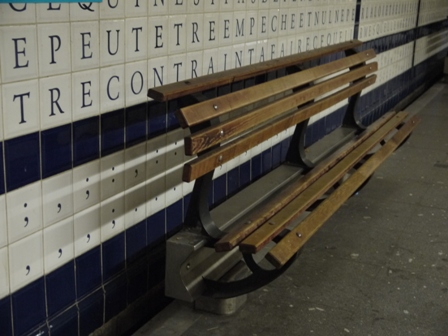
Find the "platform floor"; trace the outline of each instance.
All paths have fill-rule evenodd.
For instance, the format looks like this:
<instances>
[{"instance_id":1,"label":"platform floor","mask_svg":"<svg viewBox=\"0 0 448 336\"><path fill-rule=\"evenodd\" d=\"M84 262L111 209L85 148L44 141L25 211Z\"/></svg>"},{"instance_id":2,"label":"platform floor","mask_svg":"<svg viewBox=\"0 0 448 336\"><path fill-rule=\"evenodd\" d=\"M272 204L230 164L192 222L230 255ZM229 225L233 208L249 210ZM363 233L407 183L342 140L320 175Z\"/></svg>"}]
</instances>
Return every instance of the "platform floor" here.
<instances>
[{"instance_id":1,"label":"platform floor","mask_svg":"<svg viewBox=\"0 0 448 336\"><path fill-rule=\"evenodd\" d=\"M284 275L268 286L250 294L247 303L233 316L220 316L191 310L189 305L175 301L138 331L134 335L230 336L301 335L361 335L365 336L426 335L448 336L448 85L441 82L435 85L406 110L421 115L422 121L409 140L382 165L365 188L345 204L306 245L301 256Z\"/></svg>"}]
</instances>

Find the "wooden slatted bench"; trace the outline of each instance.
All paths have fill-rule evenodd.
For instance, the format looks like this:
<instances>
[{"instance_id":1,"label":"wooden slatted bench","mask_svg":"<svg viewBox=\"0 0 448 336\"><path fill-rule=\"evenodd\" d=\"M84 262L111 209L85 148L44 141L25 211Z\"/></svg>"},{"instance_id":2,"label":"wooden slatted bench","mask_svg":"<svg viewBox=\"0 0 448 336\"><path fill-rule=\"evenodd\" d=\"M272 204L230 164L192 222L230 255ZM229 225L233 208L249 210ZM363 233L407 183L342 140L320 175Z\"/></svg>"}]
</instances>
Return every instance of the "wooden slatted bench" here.
<instances>
[{"instance_id":1,"label":"wooden slatted bench","mask_svg":"<svg viewBox=\"0 0 448 336\"><path fill-rule=\"evenodd\" d=\"M234 297L254 290L272 281L289 267L306 242L345 201L365 183L379 165L408 137L419 121L418 117L409 117L406 112L389 112L367 127L363 125L354 108L362 90L375 83L377 62L366 63L376 57L373 50L355 51L362 43L355 40L265 62L150 89L147 96L160 101L178 100L180 105L177 116L182 128L189 128L190 133L185 139L185 153L192 158L184 165L183 178L185 182L195 182L183 230L167 241L166 290L169 296L193 302L200 294L219 298ZM210 209L209 196L215 170L281 133L293 129L285 156L285 162L214 209ZM347 104L341 127L326 138L329 145L325 145L323 140L305 150L305 135L310 118L341 102ZM230 281L232 272L243 269L250 269L243 278ZM311 157L309 151L326 148Z\"/></svg>"}]
</instances>

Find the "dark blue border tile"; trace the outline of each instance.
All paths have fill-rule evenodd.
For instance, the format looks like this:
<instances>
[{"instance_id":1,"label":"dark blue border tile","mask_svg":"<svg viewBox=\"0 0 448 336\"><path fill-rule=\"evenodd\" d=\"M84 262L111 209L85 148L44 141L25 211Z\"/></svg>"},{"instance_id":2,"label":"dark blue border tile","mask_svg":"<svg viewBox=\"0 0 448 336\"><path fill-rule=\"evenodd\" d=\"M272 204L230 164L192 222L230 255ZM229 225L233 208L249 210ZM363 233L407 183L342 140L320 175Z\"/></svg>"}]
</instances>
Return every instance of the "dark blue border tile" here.
<instances>
[{"instance_id":1,"label":"dark blue border tile","mask_svg":"<svg viewBox=\"0 0 448 336\"><path fill-rule=\"evenodd\" d=\"M40 326L31 331L29 331L25 334L22 335L26 336L30 336L43 335L49 335L49 330L47 324L41 324Z\"/></svg>"},{"instance_id":2,"label":"dark blue border tile","mask_svg":"<svg viewBox=\"0 0 448 336\"><path fill-rule=\"evenodd\" d=\"M213 180L213 206L215 207L221 203L225 201L227 194L227 174L224 174Z\"/></svg>"},{"instance_id":3,"label":"dark blue border tile","mask_svg":"<svg viewBox=\"0 0 448 336\"><path fill-rule=\"evenodd\" d=\"M166 227L165 229L166 218L166 214L165 216L166 210L164 209L158 212L147 218L147 241L148 245L152 245L156 244L165 239Z\"/></svg>"},{"instance_id":4,"label":"dark blue border tile","mask_svg":"<svg viewBox=\"0 0 448 336\"><path fill-rule=\"evenodd\" d=\"M227 172L227 195L230 196L236 193L239 189L240 178L239 173L239 167L237 167Z\"/></svg>"},{"instance_id":5,"label":"dark blue border tile","mask_svg":"<svg viewBox=\"0 0 448 336\"><path fill-rule=\"evenodd\" d=\"M75 167L87 162L94 160L99 158L99 146L100 142L99 133L99 116L94 117L78 121L73 124L73 164Z\"/></svg>"},{"instance_id":6,"label":"dark blue border tile","mask_svg":"<svg viewBox=\"0 0 448 336\"><path fill-rule=\"evenodd\" d=\"M251 158L251 180L253 181L261 176L262 172L262 163L261 154L259 154Z\"/></svg>"},{"instance_id":7,"label":"dark blue border tile","mask_svg":"<svg viewBox=\"0 0 448 336\"><path fill-rule=\"evenodd\" d=\"M119 110L107 113L101 115L101 157L111 154L120 150L124 149L125 126L124 112L124 108Z\"/></svg>"},{"instance_id":8,"label":"dark blue border tile","mask_svg":"<svg viewBox=\"0 0 448 336\"><path fill-rule=\"evenodd\" d=\"M251 162L250 160L245 162L239 166L239 179L240 177L239 186L242 188L246 186L250 183L251 179Z\"/></svg>"},{"instance_id":9,"label":"dark blue border tile","mask_svg":"<svg viewBox=\"0 0 448 336\"><path fill-rule=\"evenodd\" d=\"M80 335L88 335L103 325L104 301L104 294L101 288L78 303L79 311L79 321Z\"/></svg>"},{"instance_id":10,"label":"dark blue border tile","mask_svg":"<svg viewBox=\"0 0 448 336\"><path fill-rule=\"evenodd\" d=\"M40 179L41 175L40 168L40 156L39 133L34 133L5 141L5 153L6 187L8 191L11 191L36 181Z\"/></svg>"},{"instance_id":11,"label":"dark blue border tile","mask_svg":"<svg viewBox=\"0 0 448 336\"><path fill-rule=\"evenodd\" d=\"M44 278L40 278L29 285L12 294L12 303L13 317L14 335L22 335L30 331L43 322L46 318L45 299L45 293Z\"/></svg>"},{"instance_id":12,"label":"dark blue border tile","mask_svg":"<svg viewBox=\"0 0 448 336\"><path fill-rule=\"evenodd\" d=\"M148 138L152 138L160 135L165 133L167 129L167 118L166 103L153 101L148 103Z\"/></svg>"},{"instance_id":13,"label":"dark blue border tile","mask_svg":"<svg viewBox=\"0 0 448 336\"><path fill-rule=\"evenodd\" d=\"M264 175L272 169L272 151L270 148L262 152L262 171Z\"/></svg>"},{"instance_id":14,"label":"dark blue border tile","mask_svg":"<svg viewBox=\"0 0 448 336\"><path fill-rule=\"evenodd\" d=\"M176 232L179 231L182 226L183 220L183 203L182 198L166 208L166 227L167 235L170 236Z\"/></svg>"},{"instance_id":15,"label":"dark blue border tile","mask_svg":"<svg viewBox=\"0 0 448 336\"><path fill-rule=\"evenodd\" d=\"M147 102L142 104L136 105L125 109L126 135L126 148L133 146L146 140L147 136Z\"/></svg>"},{"instance_id":16,"label":"dark blue border tile","mask_svg":"<svg viewBox=\"0 0 448 336\"><path fill-rule=\"evenodd\" d=\"M115 316L127 307L127 284L126 275L124 274L114 279L104 286L105 288L105 323L107 323L111 318Z\"/></svg>"},{"instance_id":17,"label":"dark blue border tile","mask_svg":"<svg viewBox=\"0 0 448 336\"><path fill-rule=\"evenodd\" d=\"M4 176L3 151L3 144L4 143L0 142L0 195L1 195L5 193L5 185Z\"/></svg>"},{"instance_id":18,"label":"dark blue border tile","mask_svg":"<svg viewBox=\"0 0 448 336\"><path fill-rule=\"evenodd\" d=\"M11 302L10 297L6 297L6 298L0 300L0 329L5 336L12 336L12 327L11 320L12 322L11 311Z\"/></svg>"},{"instance_id":19,"label":"dark blue border tile","mask_svg":"<svg viewBox=\"0 0 448 336\"><path fill-rule=\"evenodd\" d=\"M112 238L102 244L102 251L103 273L103 281L106 281L115 275L123 271L125 267L125 233L123 232Z\"/></svg>"},{"instance_id":20,"label":"dark blue border tile","mask_svg":"<svg viewBox=\"0 0 448 336\"><path fill-rule=\"evenodd\" d=\"M75 268L74 261L73 260L52 272L45 277L46 283L47 306L48 310L48 315L52 316L63 309L74 303L76 299L75 278Z\"/></svg>"},{"instance_id":21,"label":"dark blue border tile","mask_svg":"<svg viewBox=\"0 0 448 336\"><path fill-rule=\"evenodd\" d=\"M138 263L133 265L127 269L127 292L128 304L130 304L145 294L147 290L148 276L148 261L144 258Z\"/></svg>"},{"instance_id":22,"label":"dark blue border tile","mask_svg":"<svg viewBox=\"0 0 448 336\"><path fill-rule=\"evenodd\" d=\"M46 178L62 172L72 168L72 135L71 124L47 130L41 132L42 163L42 178Z\"/></svg>"},{"instance_id":23,"label":"dark blue border tile","mask_svg":"<svg viewBox=\"0 0 448 336\"><path fill-rule=\"evenodd\" d=\"M126 259L131 262L135 259L142 255L147 244L146 220L143 221L135 225L130 228L125 232L126 236Z\"/></svg>"},{"instance_id":24,"label":"dark blue border tile","mask_svg":"<svg viewBox=\"0 0 448 336\"><path fill-rule=\"evenodd\" d=\"M78 310L76 306L74 306L69 309L65 311L61 314L50 320L49 319L49 324L51 327L51 336L78 336Z\"/></svg>"},{"instance_id":25,"label":"dark blue border tile","mask_svg":"<svg viewBox=\"0 0 448 336\"><path fill-rule=\"evenodd\" d=\"M75 259L76 271L76 275L77 297L80 298L85 295L92 290L100 286L102 281L101 272L101 250L100 246L98 246Z\"/></svg>"}]
</instances>

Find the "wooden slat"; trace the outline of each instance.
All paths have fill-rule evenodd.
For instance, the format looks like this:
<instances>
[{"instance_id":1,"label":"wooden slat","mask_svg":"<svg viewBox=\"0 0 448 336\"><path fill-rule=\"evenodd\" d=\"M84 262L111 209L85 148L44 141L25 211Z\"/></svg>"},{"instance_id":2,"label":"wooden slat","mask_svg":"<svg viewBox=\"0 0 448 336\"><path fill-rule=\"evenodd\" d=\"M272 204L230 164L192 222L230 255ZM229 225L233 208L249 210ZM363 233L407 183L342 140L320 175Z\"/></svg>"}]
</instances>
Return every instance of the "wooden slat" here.
<instances>
[{"instance_id":1,"label":"wooden slat","mask_svg":"<svg viewBox=\"0 0 448 336\"><path fill-rule=\"evenodd\" d=\"M377 62L360 67L332 78L310 87L303 89L267 105L254 110L249 113L233 118L227 121L200 131L195 133L185 139L185 153L188 155L194 155L217 144L225 141L230 138L243 133L287 111L304 104L318 97L326 94L344 86L349 83L373 73L377 70ZM271 80L272 86L273 92L276 85Z\"/></svg>"},{"instance_id":2,"label":"wooden slat","mask_svg":"<svg viewBox=\"0 0 448 336\"><path fill-rule=\"evenodd\" d=\"M357 147L379 129L395 115L395 112L389 112L380 118L371 125L361 134L357 138L353 139L335 152L320 162L310 171L300 179L284 188L281 193L274 196L267 204L251 214L251 216L245 219L244 223L234 226L232 230L219 240L215 245L215 250L218 252L229 251L235 247L244 239L275 214L300 193L330 169L349 153Z\"/></svg>"},{"instance_id":3,"label":"wooden slat","mask_svg":"<svg viewBox=\"0 0 448 336\"><path fill-rule=\"evenodd\" d=\"M267 260L272 263L275 267L280 268L293 256L330 217L368 178L389 155L401 144L421 120L415 115L381 148L370 158L338 188L326 199L306 218L296 227L289 233L273 248L269 252L266 256Z\"/></svg>"},{"instance_id":4,"label":"wooden slat","mask_svg":"<svg viewBox=\"0 0 448 336\"><path fill-rule=\"evenodd\" d=\"M376 75L372 75L338 92L282 117L277 120L273 121L264 127L239 138L232 142L211 151L198 158L191 161L185 164L183 172L183 181L189 182L209 172L239 155L265 141L284 130L295 125L300 122L307 119L325 109L349 97L374 83L376 79Z\"/></svg>"},{"instance_id":5,"label":"wooden slat","mask_svg":"<svg viewBox=\"0 0 448 336\"><path fill-rule=\"evenodd\" d=\"M351 169L374 147L402 122L406 117L408 113L402 112L387 122L387 123L351 152L313 183L308 186L305 190L292 200L275 215L248 237L240 244L240 251L247 253L257 253L294 220L299 216L336 183L342 179L347 172Z\"/></svg>"},{"instance_id":6,"label":"wooden slat","mask_svg":"<svg viewBox=\"0 0 448 336\"><path fill-rule=\"evenodd\" d=\"M181 124L184 128L189 127L222 115L234 110L295 88L355 66L375 57L375 51L371 49L319 66L313 67L309 69L250 87L202 102L182 108L178 113L178 118Z\"/></svg>"},{"instance_id":7,"label":"wooden slat","mask_svg":"<svg viewBox=\"0 0 448 336\"><path fill-rule=\"evenodd\" d=\"M183 81L152 88L148 90L148 97L152 98L158 101L166 101L220 86L236 82L283 68L303 63L335 53L355 48L360 46L362 42L358 40L353 40L317 49L296 54L272 60L242 67Z\"/></svg>"}]
</instances>

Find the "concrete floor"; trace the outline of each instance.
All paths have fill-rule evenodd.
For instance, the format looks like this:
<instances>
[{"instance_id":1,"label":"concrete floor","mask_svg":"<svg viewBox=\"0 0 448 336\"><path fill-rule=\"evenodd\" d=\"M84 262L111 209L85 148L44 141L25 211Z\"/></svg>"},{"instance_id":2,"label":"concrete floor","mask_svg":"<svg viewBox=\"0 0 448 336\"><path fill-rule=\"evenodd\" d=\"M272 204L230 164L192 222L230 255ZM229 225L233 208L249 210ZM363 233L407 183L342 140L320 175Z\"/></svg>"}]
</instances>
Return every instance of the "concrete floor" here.
<instances>
[{"instance_id":1,"label":"concrete floor","mask_svg":"<svg viewBox=\"0 0 448 336\"><path fill-rule=\"evenodd\" d=\"M421 115L422 121L409 140L380 167L366 187L343 206L306 245L302 254L296 262L284 275L268 286L250 294L247 303L233 316L221 316L193 311L189 305L175 301L134 335L230 336L235 335L255 336L268 335L427 335L448 336L448 84L438 83L406 110Z\"/></svg>"}]
</instances>

